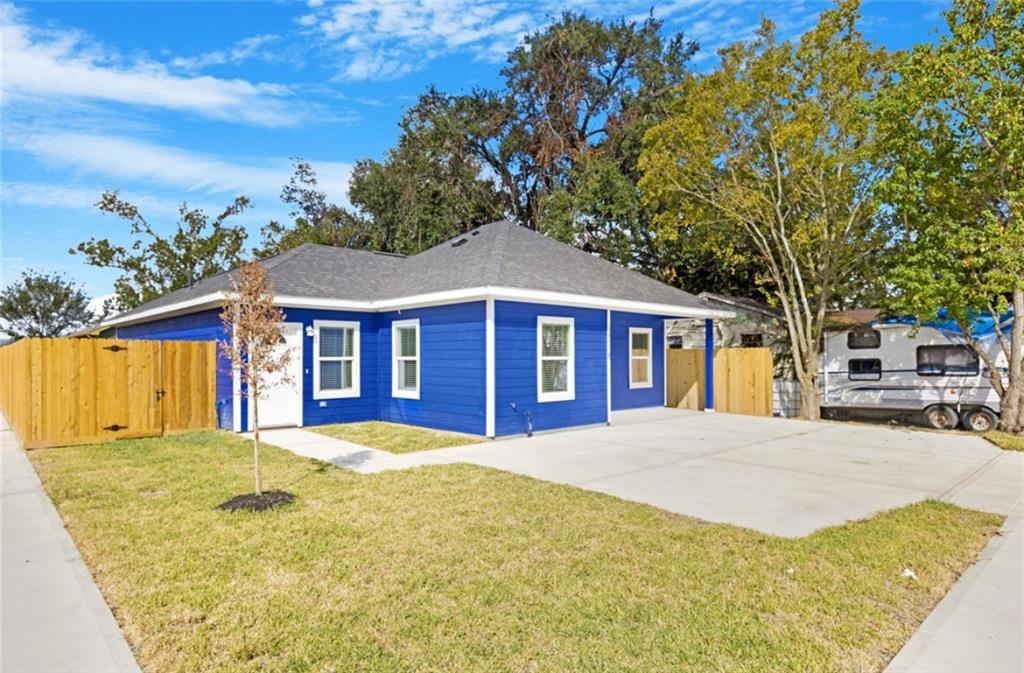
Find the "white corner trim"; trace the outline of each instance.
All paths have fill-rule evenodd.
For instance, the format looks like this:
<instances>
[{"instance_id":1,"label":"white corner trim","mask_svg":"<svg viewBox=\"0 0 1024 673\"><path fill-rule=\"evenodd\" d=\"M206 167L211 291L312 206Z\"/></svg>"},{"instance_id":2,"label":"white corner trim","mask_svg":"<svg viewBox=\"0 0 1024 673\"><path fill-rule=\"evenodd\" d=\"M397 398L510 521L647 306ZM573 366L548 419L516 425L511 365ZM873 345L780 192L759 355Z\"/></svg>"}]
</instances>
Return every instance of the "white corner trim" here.
<instances>
[{"instance_id":1,"label":"white corner trim","mask_svg":"<svg viewBox=\"0 0 1024 673\"><path fill-rule=\"evenodd\" d=\"M392 379L392 397L406 399L420 399L420 393L422 384L421 377L421 363L422 359L420 319L413 319L397 320L392 322L391 327L392 357L391 361ZM399 328L415 327L416 345L415 367L416 371L416 390L409 390L399 389L398 382L398 372L399 350L397 334Z\"/></svg>"},{"instance_id":2,"label":"white corner trim","mask_svg":"<svg viewBox=\"0 0 1024 673\"><path fill-rule=\"evenodd\" d=\"M571 401L575 399L575 351L574 318L568 317L560 317L537 315L536 337L537 349L536 353L537 369L537 403L564 401ZM548 392L543 392L543 329L544 325L568 325L568 349L566 357L548 358L567 361L567 387L566 391Z\"/></svg>"},{"instance_id":3,"label":"white corner trim","mask_svg":"<svg viewBox=\"0 0 1024 673\"><path fill-rule=\"evenodd\" d=\"M489 297L486 301L485 334L485 383L486 387L485 398L485 436L494 438L496 432L496 368L495 363L496 357L495 346L496 342L495 331L495 312L494 299Z\"/></svg>"},{"instance_id":4,"label":"white corner trim","mask_svg":"<svg viewBox=\"0 0 1024 673\"><path fill-rule=\"evenodd\" d=\"M668 398L668 340L667 342L669 320L665 318L662 322L661 348L663 363L663 406L667 406Z\"/></svg>"},{"instance_id":5,"label":"white corner trim","mask_svg":"<svg viewBox=\"0 0 1024 673\"><path fill-rule=\"evenodd\" d=\"M611 329L612 313L611 309L606 309L606 407L607 415L606 422L610 422L612 410L612 370L611 365L612 361L611 350Z\"/></svg>"},{"instance_id":6,"label":"white corner trim","mask_svg":"<svg viewBox=\"0 0 1024 673\"><path fill-rule=\"evenodd\" d=\"M242 409L241 386L241 374L240 369L236 366L232 365L232 430L237 433L242 432L242 422L241 413ZM232 325L232 341L234 344L235 338L235 326Z\"/></svg>"},{"instance_id":7,"label":"white corner trim","mask_svg":"<svg viewBox=\"0 0 1024 673\"><path fill-rule=\"evenodd\" d=\"M570 293L495 286L482 286L381 300L362 301L283 295L275 296L275 305L302 308L319 308L329 310L347 310L365 312L377 312L481 300L488 298L513 301L611 310L686 318L730 318L736 316L733 311L699 308L690 308L668 304L652 303ZM226 298L224 292L215 292L200 297L155 308L125 316L116 316L98 325L99 329L142 322L150 318L181 313L197 308L214 308Z\"/></svg>"},{"instance_id":8,"label":"white corner trim","mask_svg":"<svg viewBox=\"0 0 1024 673\"><path fill-rule=\"evenodd\" d=\"M327 399L356 398L360 397L361 346L360 339L360 321L313 320L313 400ZM352 387L345 389L322 391L320 385L320 329L325 328L349 328L353 330L353 356L349 358L326 358L330 360L341 360L352 359Z\"/></svg>"},{"instance_id":9,"label":"white corner trim","mask_svg":"<svg viewBox=\"0 0 1024 673\"><path fill-rule=\"evenodd\" d=\"M629 379L628 384L630 389L644 389L653 388L653 360L654 352L653 329L648 327L630 327L628 331L627 350L627 357L629 364ZM648 354L645 358L642 356L634 356L632 352L632 340L634 334L646 334L648 343ZM633 378L633 359L645 359L647 371L646 381L640 382L635 382Z\"/></svg>"}]
</instances>

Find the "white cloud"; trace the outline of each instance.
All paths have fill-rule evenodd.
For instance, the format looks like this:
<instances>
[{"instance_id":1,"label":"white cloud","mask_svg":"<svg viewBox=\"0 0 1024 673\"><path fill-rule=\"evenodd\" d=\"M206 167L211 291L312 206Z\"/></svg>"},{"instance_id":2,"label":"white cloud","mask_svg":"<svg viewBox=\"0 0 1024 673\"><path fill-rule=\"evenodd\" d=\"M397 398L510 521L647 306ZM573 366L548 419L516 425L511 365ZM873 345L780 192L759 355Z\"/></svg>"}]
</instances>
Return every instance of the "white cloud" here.
<instances>
[{"instance_id":1,"label":"white cloud","mask_svg":"<svg viewBox=\"0 0 1024 673\"><path fill-rule=\"evenodd\" d=\"M52 208L72 210L93 210L103 191L103 187L21 181L3 181L0 186L4 207L8 207L13 205L38 208ZM164 199L147 194L133 193L126 193L122 195L145 212L168 216L176 214L179 203L170 199Z\"/></svg>"},{"instance_id":2,"label":"white cloud","mask_svg":"<svg viewBox=\"0 0 1024 673\"><path fill-rule=\"evenodd\" d=\"M204 116L267 126L279 126L297 123L300 118L287 98L292 94L290 88L278 84L254 83L240 79L222 79L208 76L188 77L172 74L163 63L141 60L127 63L117 52L93 43L81 33L67 30L43 30L32 27L23 20L22 13L9 5L1 5L0 9L3 43L3 71L2 92L4 105L17 96L105 101L196 113ZM240 56L248 49L257 50L258 44L235 46Z\"/></svg>"},{"instance_id":3,"label":"white cloud","mask_svg":"<svg viewBox=\"0 0 1024 673\"><path fill-rule=\"evenodd\" d=\"M176 57L169 62L172 67L192 72L196 72L211 66L224 65L229 63L236 65L251 59L257 59L267 62L272 62L276 58L274 50L264 49L265 45L280 40L280 36L272 34L265 34L248 37L237 41L231 48L224 50L216 50L191 57Z\"/></svg>"},{"instance_id":4,"label":"white cloud","mask_svg":"<svg viewBox=\"0 0 1024 673\"><path fill-rule=\"evenodd\" d=\"M119 183L139 181L149 185L208 194L247 195L251 197L276 197L292 173L292 164L286 157L260 160L233 161L207 154L154 143L138 139L86 133L47 132L19 133L7 138L10 147L27 153L49 165L81 173L100 176ZM347 186L352 167L349 163L309 160L318 174L321 188L336 202L347 203ZM79 199L80 195L71 193L64 198Z\"/></svg>"},{"instance_id":5,"label":"white cloud","mask_svg":"<svg viewBox=\"0 0 1024 673\"><path fill-rule=\"evenodd\" d=\"M478 58L496 60L501 58L530 30L547 19L543 12L512 9L506 3L491 3L466 0L355 0L330 6L326 14L321 15L318 27L339 55L342 78L358 80L395 78L424 67L433 58L458 51L468 51ZM312 24L312 19L300 18L300 24Z\"/></svg>"}]
</instances>

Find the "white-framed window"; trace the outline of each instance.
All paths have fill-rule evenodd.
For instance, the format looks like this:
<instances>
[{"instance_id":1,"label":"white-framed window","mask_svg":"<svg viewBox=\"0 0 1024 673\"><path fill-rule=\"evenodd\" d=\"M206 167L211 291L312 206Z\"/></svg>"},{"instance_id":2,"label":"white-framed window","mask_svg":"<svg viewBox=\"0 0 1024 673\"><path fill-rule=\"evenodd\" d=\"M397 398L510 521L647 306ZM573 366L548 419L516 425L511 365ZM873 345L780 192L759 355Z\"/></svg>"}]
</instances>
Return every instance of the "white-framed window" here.
<instances>
[{"instance_id":1,"label":"white-framed window","mask_svg":"<svg viewBox=\"0 0 1024 673\"><path fill-rule=\"evenodd\" d=\"M630 389L641 388L651 388L653 384L652 345L653 333L652 328L644 328L630 327L629 332L629 359L630 363L629 384Z\"/></svg>"},{"instance_id":2,"label":"white-framed window","mask_svg":"<svg viewBox=\"0 0 1024 673\"><path fill-rule=\"evenodd\" d=\"M313 398L318 399L356 397L360 396L360 327L358 321L340 321L318 320L313 322L313 349L314 357L313 378Z\"/></svg>"},{"instance_id":3,"label":"white-framed window","mask_svg":"<svg viewBox=\"0 0 1024 673\"><path fill-rule=\"evenodd\" d=\"M575 399L574 334L574 322L573 318L539 316L537 326L537 372L538 402L566 401Z\"/></svg>"},{"instance_id":4,"label":"white-framed window","mask_svg":"<svg viewBox=\"0 0 1024 673\"><path fill-rule=\"evenodd\" d=\"M392 396L397 398L420 399L420 319L397 320L392 323Z\"/></svg>"}]
</instances>

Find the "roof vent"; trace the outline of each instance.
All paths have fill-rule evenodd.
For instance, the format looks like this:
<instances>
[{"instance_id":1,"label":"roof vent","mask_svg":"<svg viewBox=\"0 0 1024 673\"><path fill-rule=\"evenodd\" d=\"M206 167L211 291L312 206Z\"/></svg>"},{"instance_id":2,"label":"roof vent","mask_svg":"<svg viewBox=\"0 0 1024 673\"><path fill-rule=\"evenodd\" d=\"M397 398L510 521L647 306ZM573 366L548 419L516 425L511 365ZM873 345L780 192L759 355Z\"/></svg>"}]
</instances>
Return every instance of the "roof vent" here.
<instances>
[{"instance_id":1,"label":"roof vent","mask_svg":"<svg viewBox=\"0 0 1024 673\"><path fill-rule=\"evenodd\" d=\"M454 248L454 247L458 247L468 242L468 239L464 238L462 238L452 242L451 246Z\"/></svg>"},{"instance_id":2,"label":"roof vent","mask_svg":"<svg viewBox=\"0 0 1024 673\"><path fill-rule=\"evenodd\" d=\"M473 230L470 235L472 236L476 236L480 233L478 229L477 230Z\"/></svg>"}]
</instances>

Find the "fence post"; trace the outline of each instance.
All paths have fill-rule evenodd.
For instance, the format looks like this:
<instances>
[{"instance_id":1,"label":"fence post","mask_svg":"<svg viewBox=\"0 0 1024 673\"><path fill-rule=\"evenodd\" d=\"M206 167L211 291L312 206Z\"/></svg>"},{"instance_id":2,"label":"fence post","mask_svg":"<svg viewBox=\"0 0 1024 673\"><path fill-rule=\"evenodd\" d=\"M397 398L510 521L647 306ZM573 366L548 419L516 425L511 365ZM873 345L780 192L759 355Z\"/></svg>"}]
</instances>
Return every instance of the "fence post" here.
<instances>
[{"instance_id":1,"label":"fence post","mask_svg":"<svg viewBox=\"0 0 1024 673\"><path fill-rule=\"evenodd\" d=\"M712 319L705 319L705 412L714 412L714 323Z\"/></svg>"}]
</instances>

